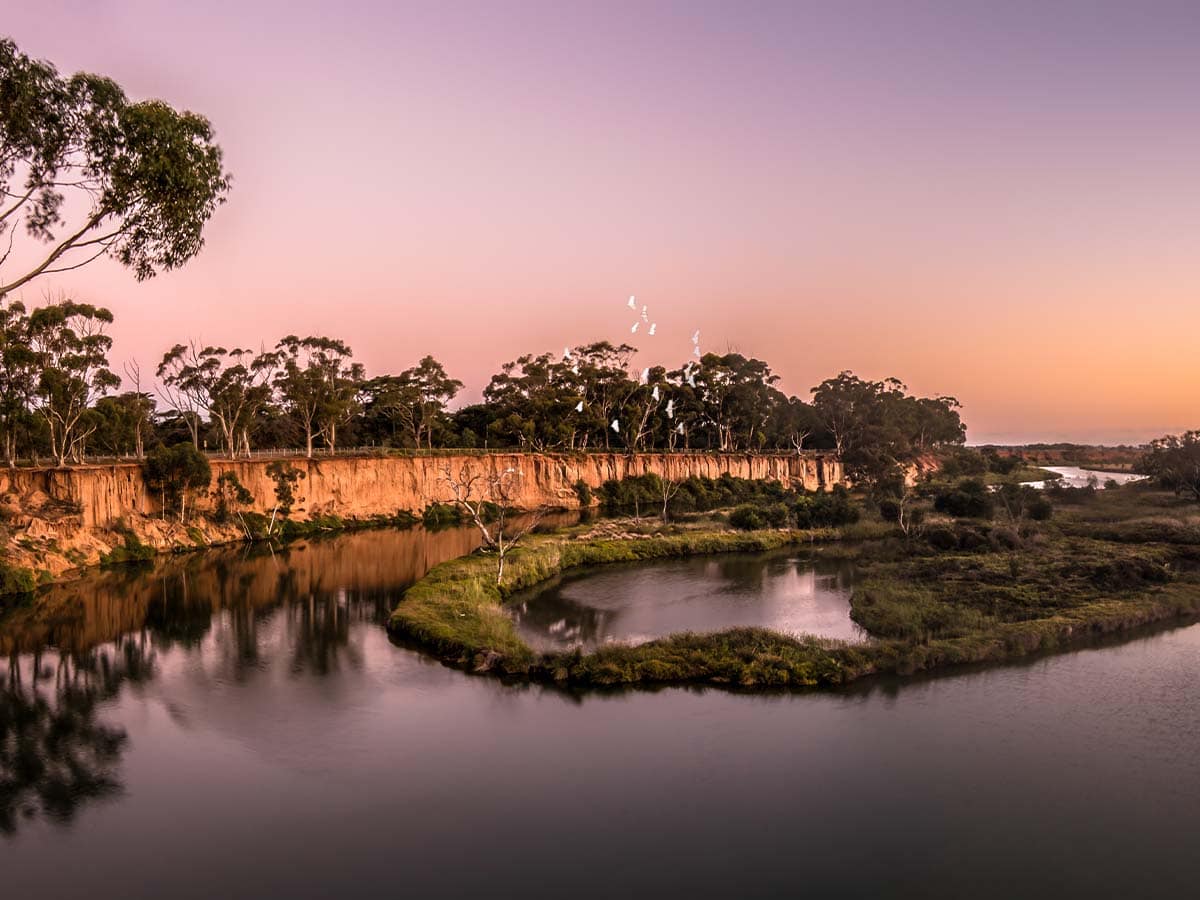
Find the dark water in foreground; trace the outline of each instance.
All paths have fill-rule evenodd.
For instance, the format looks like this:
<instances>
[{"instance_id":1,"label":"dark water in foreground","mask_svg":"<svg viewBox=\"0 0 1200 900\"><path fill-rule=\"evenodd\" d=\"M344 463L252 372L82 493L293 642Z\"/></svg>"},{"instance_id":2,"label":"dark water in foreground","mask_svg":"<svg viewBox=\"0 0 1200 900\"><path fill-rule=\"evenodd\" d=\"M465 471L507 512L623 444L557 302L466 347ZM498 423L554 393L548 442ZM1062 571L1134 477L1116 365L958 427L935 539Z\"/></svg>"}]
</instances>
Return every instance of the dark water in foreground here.
<instances>
[{"instance_id":1,"label":"dark water in foreground","mask_svg":"<svg viewBox=\"0 0 1200 900\"><path fill-rule=\"evenodd\" d=\"M389 643L379 622L406 582L436 558L470 547L470 533L370 532L249 559L236 552L168 561L152 574L102 573L0 619L0 651L11 661L0 694L0 896L17 898L441 896L737 896L1136 897L1192 895L1200 870L1195 840L1200 831L1200 626L1019 665L897 684L877 682L851 692L769 696L686 690L575 697L468 676Z\"/></svg>"}]
</instances>

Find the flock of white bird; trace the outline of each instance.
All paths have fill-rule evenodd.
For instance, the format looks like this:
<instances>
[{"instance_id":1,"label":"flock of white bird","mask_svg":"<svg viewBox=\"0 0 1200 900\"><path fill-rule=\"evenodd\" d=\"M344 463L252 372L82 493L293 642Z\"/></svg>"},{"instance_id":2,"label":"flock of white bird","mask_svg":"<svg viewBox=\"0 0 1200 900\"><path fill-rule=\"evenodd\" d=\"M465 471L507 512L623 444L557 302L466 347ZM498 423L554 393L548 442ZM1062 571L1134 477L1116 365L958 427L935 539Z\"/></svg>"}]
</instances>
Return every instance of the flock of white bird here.
<instances>
[{"instance_id":1,"label":"flock of white bird","mask_svg":"<svg viewBox=\"0 0 1200 900\"><path fill-rule=\"evenodd\" d=\"M702 356L699 345L701 331L697 329L692 336L692 354L695 359L689 359L683 368L684 378L691 387L696 388L695 371L700 365L694 361ZM630 334L636 334L642 325L649 325L645 333L649 336L656 336L657 322L650 321L648 305L642 304L639 318L635 320L630 329ZM675 399L668 399L665 410L667 420L673 420L675 416ZM646 367L641 370L638 384L645 385L649 384L650 368ZM638 312L637 296L631 295L627 302L628 309ZM656 384L652 387L651 398L656 404L660 399L660 386ZM621 427L619 418L614 418L610 424L611 431L620 434ZM563 362L572 361L572 355L569 347L563 347ZM582 400L575 405L575 412L583 412L586 403ZM684 423L678 423L675 429L678 434L684 434ZM576 360L571 370L574 374L579 375L579 364Z\"/></svg>"}]
</instances>

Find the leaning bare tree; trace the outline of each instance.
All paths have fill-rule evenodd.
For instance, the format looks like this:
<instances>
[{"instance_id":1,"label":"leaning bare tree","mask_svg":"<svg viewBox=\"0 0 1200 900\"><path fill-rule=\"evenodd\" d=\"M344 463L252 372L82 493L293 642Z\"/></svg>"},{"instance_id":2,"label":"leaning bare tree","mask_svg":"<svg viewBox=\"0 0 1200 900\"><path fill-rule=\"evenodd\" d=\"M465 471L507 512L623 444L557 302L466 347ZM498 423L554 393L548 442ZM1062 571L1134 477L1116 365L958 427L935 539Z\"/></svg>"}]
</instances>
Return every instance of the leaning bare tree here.
<instances>
[{"instance_id":1,"label":"leaning bare tree","mask_svg":"<svg viewBox=\"0 0 1200 900\"><path fill-rule=\"evenodd\" d=\"M442 469L442 474L453 495L455 504L466 512L481 534L484 549L497 553L497 585L502 582L506 556L540 521L543 511L536 510L518 526L511 525L511 517L515 511L513 500L522 473L519 468L509 467L498 473L471 473L468 465L464 464L456 476L447 463Z\"/></svg>"}]
</instances>

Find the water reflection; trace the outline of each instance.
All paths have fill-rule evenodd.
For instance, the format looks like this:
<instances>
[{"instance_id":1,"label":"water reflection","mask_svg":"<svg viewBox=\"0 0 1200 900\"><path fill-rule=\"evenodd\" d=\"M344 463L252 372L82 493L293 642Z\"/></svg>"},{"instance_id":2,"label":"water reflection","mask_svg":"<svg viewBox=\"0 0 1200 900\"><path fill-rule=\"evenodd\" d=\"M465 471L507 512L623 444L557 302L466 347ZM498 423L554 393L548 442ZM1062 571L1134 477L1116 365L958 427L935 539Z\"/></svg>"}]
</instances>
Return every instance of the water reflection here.
<instances>
[{"instance_id":1,"label":"water reflection","mask_svg":"<svg viewBox=\"0 0 1200 900\"><path fill-rule=\"evenodd\" d=\"M194 698L221 685L269 681L277 671L290 678L360 671L366 662L358 626L380 626L405 589L437 563L469 553L479 545L475 529L455 528L429 532L421 529L368 531L296 543L280 549L267 546L235 547L160 559L148 565L95 572L80 580L47 588L33 601L0 611L0 658L7 660L0 678L0 831L13 834L21 823L41 816L65 824L82 804L122 792L118 762L128 743L124 729L102 721L102 704L116 697L126 682L146 683L163 673L184 673ZM188 706L176 697L169 702L176 712Z\"/></svg>"},{"instance_id":2,"label":"water reflection","mask_svg":"<svg viewBox=\"0 0 1200 900\"><path fill-rule=\"evenodd\" d=\"M141 682L153 676L153 655L143 640L124 640L77 655L40 651L26 656L10 655L6 670L0 673L0 833L15 834L19 823L41 814L59 823L69 822L82 804L120 793L121 785L115 769L126 740L125 730L98 720L98 704L117 695L125 681Z\"/></svg>"},{"instance_id":3,"label":"water reflection","mask_svg":"<svg viewBox=\"0 0 1200 900\"><path fill-rule=\"evenodd\" d=\"M556 580L517 598L512 608L521 635L534 646L544 650L591 649L608 642L638 643L680 631L714 631L739 626L761 626L792 634L812 634L845 640L862 640L865 634L849 619L849 602L853 584L853 568L849 563L799 555L792 549L772 554L724 555L609 567Z\"/></svg>"}]
</instances>

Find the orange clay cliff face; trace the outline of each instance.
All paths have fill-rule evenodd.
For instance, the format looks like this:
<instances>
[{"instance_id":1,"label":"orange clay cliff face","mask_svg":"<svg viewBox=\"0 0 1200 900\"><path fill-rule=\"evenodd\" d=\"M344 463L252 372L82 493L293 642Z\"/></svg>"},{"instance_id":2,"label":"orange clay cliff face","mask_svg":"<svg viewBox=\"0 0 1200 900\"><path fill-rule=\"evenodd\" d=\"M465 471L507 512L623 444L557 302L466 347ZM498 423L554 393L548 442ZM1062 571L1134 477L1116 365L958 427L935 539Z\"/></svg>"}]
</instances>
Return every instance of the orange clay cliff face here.
<instances>
[{"instance_id":1,"label":"orange clay cliff face","mask_svg":"<svg viewBox=\"0 0 1200 900\"><path fill-rule=\"evenodd\" d=\"M495 475L511 468L520 472L512 481L512 505L525 509L579 507L575 485L581 481L594 490L607 480L651 473L676 481L695 475L716 478L724 474L747 479L777 481L789 487L824 491L843 481L841 465L832 453L808 452L801 454L603 454L569 455L510 453L413 456L356 456L306 459L289 457L284 464L302 473L294 487L293 519L304 520L323 514L346 519L364 519L406 511L419 515L431 503L453 501L447 470L456 478ZM53 578L70 569L98 563L102 554L123 543L127 530L155 549L167 550L240 540L242 530L233 524L217 525L206 515L216 507L212 488L195 492L188 501L192 512L186 525L162 519L158 498L145 486L140 465L134 463L63 468L0 469L0 546L7 564L36 569ZM254 500L244 509L269 515L276 504L274 480L267 470L270 459L211 460L213 483L225 472L233 471Z\"/></svg>"}]
</instances>

